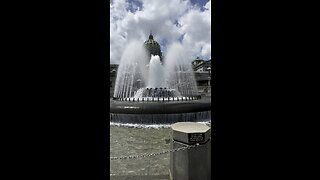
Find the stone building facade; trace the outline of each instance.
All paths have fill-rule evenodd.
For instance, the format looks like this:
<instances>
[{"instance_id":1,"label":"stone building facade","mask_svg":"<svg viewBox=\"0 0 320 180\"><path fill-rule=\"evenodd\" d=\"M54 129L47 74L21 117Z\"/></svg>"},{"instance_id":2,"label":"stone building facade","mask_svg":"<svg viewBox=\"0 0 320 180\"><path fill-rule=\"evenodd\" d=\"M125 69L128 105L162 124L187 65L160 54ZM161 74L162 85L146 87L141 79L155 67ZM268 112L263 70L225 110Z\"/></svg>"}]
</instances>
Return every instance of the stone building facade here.
<instances>
[{"instance_id":1,"label":"stone building facade","mask_svg":"<svg viewBox=\"0 0 320 180\"><path fill-rule=\"evenodd\" d=\"M206 61L197 57L193 62L192 60L192 65L197 83L199 93L202 94L210 95L211 93L211 87L212 83L211 76L212 75L211 70L211 59Z\"/></svg>"}]
</instances>

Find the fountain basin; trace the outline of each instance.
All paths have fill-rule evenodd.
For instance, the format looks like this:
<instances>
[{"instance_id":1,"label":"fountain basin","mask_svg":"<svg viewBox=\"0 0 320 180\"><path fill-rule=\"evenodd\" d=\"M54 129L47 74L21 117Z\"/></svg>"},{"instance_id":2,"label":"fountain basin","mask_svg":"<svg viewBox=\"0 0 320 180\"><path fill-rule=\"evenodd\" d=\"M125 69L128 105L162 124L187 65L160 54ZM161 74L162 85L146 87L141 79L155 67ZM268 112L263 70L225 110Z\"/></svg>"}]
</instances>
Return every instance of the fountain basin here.
<instances>
[{"instance_id":1,"label":"fountain basin","mask_svg":"<svg viewBox=\"0 0 320 180\"><path fill-rule=\"evenodd\" d=\"M155 102L149 101L139 102L125 101L111 100L110 107L110 118L111 122L119 123L126 124L124 123L135 124L170 124L178 122L204 122L211 121L211 99L207 98L208 99L202 99L187 101L160 101Z\"/></svg>"},{"instance_id":2,"label":"fountain basin","mask_svg":"<svg viewBox=\"0 0 320 180\"><path fill-rule=\"evenodd\" d=\"M207 111L211 111L211 103L209 100L201 99L202 100L184 101L169 101L162 102L164 101L148 102L139 102L125 101L121 101L111 100L110 105L110 113L129 114L168 114L185 113L198 112Z\"/></svg>"},{"instance_id":3,"label":"fountain basin","mask_svg":"<svg viewBox=\"0 0 320 180\"><path fill-rule=\"evenodd\" d=\"M194 72L192 67L182 45L176 42L168 48L166 58L162 59L161 53L149 52L150 57L147 56L149 50L144 47L139 46L139 42L131 42L126 48L122 56L118 70L113 98L110 102L110 116L111 122L149 124L158 124L190 121L194 122L211 119L211 101L208 99L203 99L198 95L197 84L194 77ZM149 36L148 42L154 42L153 37ZM160 45L158 50L160 51Z\"/></svg>"}]
</instances>

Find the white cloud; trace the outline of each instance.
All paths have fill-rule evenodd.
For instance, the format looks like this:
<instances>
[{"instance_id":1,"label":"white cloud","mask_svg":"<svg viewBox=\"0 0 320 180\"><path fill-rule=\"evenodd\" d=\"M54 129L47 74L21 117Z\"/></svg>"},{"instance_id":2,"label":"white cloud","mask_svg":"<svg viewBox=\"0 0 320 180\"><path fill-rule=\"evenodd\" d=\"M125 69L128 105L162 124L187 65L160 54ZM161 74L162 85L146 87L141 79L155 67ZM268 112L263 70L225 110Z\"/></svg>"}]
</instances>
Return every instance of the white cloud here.
<instances>
[{"instance_id":1,"label":"white cloud","mask_svg":"<svg viewBox=\"0 0 320 180\"><path fill-rule=\"evenodd\" d=\"M140 7L135 4L131 4L126 0L113 0L110 5L110 53L111 63L119 63L121 56L126 44L133 39L137 39L143 43L148 37L151 29L156 40L160 43L165 41L168 45L177 41L183 34L182 43L189 53L191 58L195 58L197 56L201 56L205 58L211 58L211 18L210 16L211 12L210 1L204 6L205 10L202 11L187 0L172 0L168 1L160 0L135 0L140 2L143 5ZM134 10L130 10L130 6L134 8ZM163 47L161 51L165 50Z\"/></svg>"}]
</instances>

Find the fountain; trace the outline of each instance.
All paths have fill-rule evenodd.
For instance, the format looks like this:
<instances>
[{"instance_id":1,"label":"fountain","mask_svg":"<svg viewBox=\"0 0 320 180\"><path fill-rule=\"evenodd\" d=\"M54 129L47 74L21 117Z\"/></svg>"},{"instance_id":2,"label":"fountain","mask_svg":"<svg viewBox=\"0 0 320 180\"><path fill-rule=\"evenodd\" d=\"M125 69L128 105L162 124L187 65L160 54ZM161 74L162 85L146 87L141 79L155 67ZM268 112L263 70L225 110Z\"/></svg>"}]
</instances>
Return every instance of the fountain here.
<instances>
[{"instance_id":1,"label":"fountain","mask_svg":"<svg viewBox=\"0 0 320 180\"><path fill-rule=\"evenodd\" d=\"M110 116L111 122L122 123L153 124L170 124L175 122L188 121L202 121L211 119L211 101L203 99L199 96L196 83L190 61L185 56L184 48L180 44L176 43L172 44L168 49L166 57L162 56L160 45L153 38L151 33L148 40L142 46L140 42L134 41L129 43L122 56L118 70L115 86L114 95L110 104Z\"/></svg>"}]
</instances>

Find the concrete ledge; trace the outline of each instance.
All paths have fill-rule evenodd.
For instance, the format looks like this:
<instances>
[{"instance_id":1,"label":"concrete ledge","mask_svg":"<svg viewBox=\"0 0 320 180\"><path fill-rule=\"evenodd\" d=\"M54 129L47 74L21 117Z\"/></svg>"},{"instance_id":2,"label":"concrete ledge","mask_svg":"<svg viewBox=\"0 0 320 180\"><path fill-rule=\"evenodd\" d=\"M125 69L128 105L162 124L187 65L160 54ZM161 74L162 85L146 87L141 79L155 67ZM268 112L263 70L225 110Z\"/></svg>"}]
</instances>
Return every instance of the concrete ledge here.
<instances>
[{"instance_id":1,"label":"concrete ledge","mask_svg":"<svg viewBox=\"0 0 320 180\"><path fill-rule=\"evenodd\" d=\"M211 111L204 111L200 112L182 113L178 113L172 114L174 113L168 114L128 114L110 113L110 120L111 122L120 123L124 123L145 124L172 124L178 122L201 122L205 121L212 120L211 113Z\"/></svg>"},{"instance_id":2,"label":"concrete ledge","mask_svg":"<svg viewBox=\"0 0 320 180\"><path fill-rule=\"evenodd\" d=\"M129 114L165 114L184 113L197 112L206 111L210 111L211 109L211 101L205 100L184 101L172 102L135 102L121 101L117 101L111 100L110 105L110 113Z\"/></svg>"}]
</instances>

